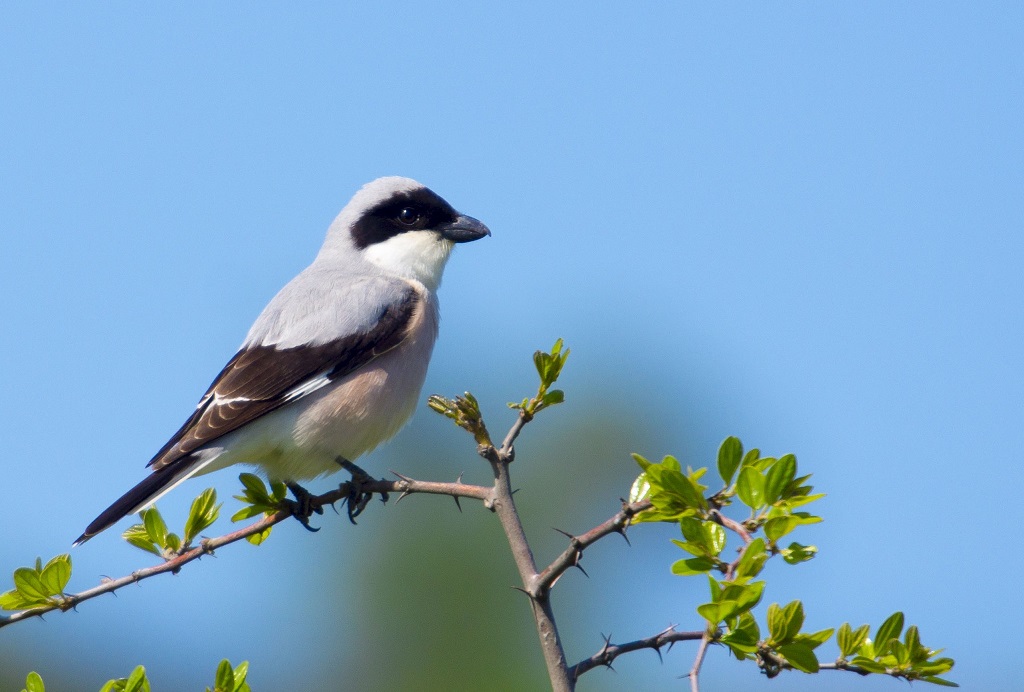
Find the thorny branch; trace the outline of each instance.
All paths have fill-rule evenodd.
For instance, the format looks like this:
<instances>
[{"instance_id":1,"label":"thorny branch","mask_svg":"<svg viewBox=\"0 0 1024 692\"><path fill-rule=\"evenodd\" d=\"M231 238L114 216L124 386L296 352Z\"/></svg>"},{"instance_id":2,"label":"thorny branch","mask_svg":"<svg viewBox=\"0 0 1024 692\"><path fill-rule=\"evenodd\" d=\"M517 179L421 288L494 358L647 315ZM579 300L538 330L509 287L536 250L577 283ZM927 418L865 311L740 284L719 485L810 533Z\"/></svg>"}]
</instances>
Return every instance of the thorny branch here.
<instances>
[{"instance_id":1,"label":"thorny branch","mask_svg":"<svg viewBox=\"0 0 1024 692\"><path fill-rule=\"evenodd\" d=\"M570 546L540 572L537 567L514 503L509 468L515 457L514 443L533 415L521 410L499 449L485 443L478 446L478 453L491 464L495 480L492 487L453 482L420 481L397 474L398 480L360 479L358 485L359 492L382 494L398 493L399 499L412 494L431 494L480 500L484 506L497 514L505 532L523 584L522 590L531 600L535 620L553 688L557 692L572 692L579 675L600 666L611 667L612 661L623 654L643 649L653 649L660 654L662 648L675 642L702 639L703 632L680 632L671 628L651 637L623 644L613 644L607 639L601 651L571 667L567 665L549 597L551 589L560 576L571 567L578 566L584 549L614 532L623 535L632 518L652 505L649 500L624 505L617 513L601 524L577 536L570 536ZM160 574L176 573L186 565L221 548L259 533L292 517L290 509L282 509L243 528L217 537L202 539L197 546L185 548L181 553L157 565L139 570L118 579L105 579L97 586L78 593L64 595L56 604L0 615L0 628L56 610L67 611L86 601ZM333 491L309 497L309 506L312 511L350 499L353 484L349 480Z\"/></svg>"},{"instance_id":2,"label":"thorny branch","mask_svg":"<svg viewBox=\"0 0 1024 692\"><path fill-rule=\"evenodd\" d=\"M610 534L617 533L626 538L626 528L633 517L652 506L649 499L630 504L624 503L622 508L616 515L594 528L578 536L569 535L570 546L539 574L536 581L536 587L538 595L547 592L552 588L559 577L572 567L578 567L584 549Z\"/></svg>"},{"instance_id":3,"label":"thorny branch","mask_svg":"<svg viewBox=\"0 0 1024 692\"><path fill-rule=\"evenodd\" d=\"M129 575L115 579L105 579L97 586L78 593L64 595L58 602L51 605L13 612L9 615L0 615L0 628L57 610L67 611L86 601L160 574L177 572L184 566L218 549L259 533L292 517L290 510L282 510L274 514L269 515L241 529L218 537L203 539L198 546L187 549L160 564L133 572ZM360 486L365 492L386 493L398 493L402 496L416 493L446 495L456 498L464 497L488 501L494 492L491 488L460 483L425 482L401 477L397 481L371 480L362 482ZM310 497L310 505L314 510L346 500L349 496L350 482L345 482L337 489L321 495Z\"/></svg>"},{"instance_id":4,"label":"thorny branch","mask_svg":"<svg viewBox=\"0 0 1024 692\"><path fill-rule=\"evenodd\" d=\"M461 483L461 477L454 483L420 481L395 473L398 480L374 480L352 464L342 464L352 472L354 478L329 493L303 498L303 512L296 512L292 503L241 529L215 538L203 538L197 546L186 545L159 564L118 579L105 579L97 586L79 593L51 596L51 603L0 616L0 628L57 610L64 611L76 608L78 604L162 573L176 573L185 565L224 546L261 533L295 515L308 528L308 511L321 514L324 506L348 501L350 519L358 515L375 493L385 502L390 493L399 493L399 500L412 493L448 495L458 504L460 498L476 499L499 517L522 582L521 591L529 597L553 692L573 692L579 676L597 667L612 667L612 662L625 653L652 648L661 659L662 649L680 641L699 641L697 653L688 675L691 692L699 692L699 674L710 644L721 643L722 630L710 622L703 631L678 632L674 625L652 636L622 644L612 644L609 635L598 652L568 667L549 596L558 579L570 568L580 566L584 550L606 536L617 533L626 538L626 529L638 514L654 507L650 498L631 503L624 501L618 513L579 536L566 533L570 545L542 570L538 569L514 501L509 469L516 456L514 445L524 428L542 408L563 402L563 392L548 389L557 379L568 353L559 339L550 354L538 352L533 356L542 381L536 397L509 405L519 412L499 448L494 446L475 398L469 393L453 399L431 396L427 406L446 416L473 435L479 455L489 463L495 480L491 487ZM750 526L724 516L719 495L708 498L709 510L704 518L738 535L744 541L735 560L728 564L716 559L716 566L732 582L751 543ZM881 671L868 669L842 659L820 665L819 670L844 670L863 675ZM767 658L777 670L794 668L790 661L769 650L758 655ZM921 676L922 668L914 679L902 668L884 671L894 677L948 683L942 679ZM281 506L276 499L269 504L255 502L243 515ZM953 665L951 659L941 659L933 664L947 669Z\"/></svg>"},{"instance_id":5,"label":"thorny branch","mask_svg":"<svg viewBox=\"0 0 1024 692\"><path fill-rule=\"evenodd\" d=\"M704 635L703 631L680 632L675 630L674 625L653 636L623 644L612 644L609 637L605 637L605 642L601 650L571 667L570 673L574 681L581 675L596 667L603 666L610 668L613 661L622 654L645 649L652 649L661 656L661 647L668 646L669 650L675 642L700 640Z\"/></svg>"}]
</instances>

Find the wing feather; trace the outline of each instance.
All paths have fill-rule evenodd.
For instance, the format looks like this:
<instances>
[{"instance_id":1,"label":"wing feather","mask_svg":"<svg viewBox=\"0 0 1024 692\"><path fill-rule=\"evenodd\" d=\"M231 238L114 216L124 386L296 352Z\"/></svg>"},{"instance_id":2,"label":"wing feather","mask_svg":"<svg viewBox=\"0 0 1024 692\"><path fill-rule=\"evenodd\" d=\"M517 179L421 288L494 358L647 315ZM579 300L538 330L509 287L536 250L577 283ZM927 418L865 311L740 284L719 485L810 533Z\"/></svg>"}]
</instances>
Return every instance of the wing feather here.
<instances>
[{"instance_id":1,"label":"wing feather","mask_svg":"<svg viewBox=\"0 0 1024 692\"><path fill-rule=\"evenodd\" d=\"M288 403L303 397L336 379L342 378L399 345L406 337L408 326L421 299L418 293L410 286L399 299L383 307L379 317L370 329L321 344L283 348L272 345L248 345L238 352L218 375L191 416L148 464L155 470L165 468L201 447Z\"/></svg>"}]
</instances>

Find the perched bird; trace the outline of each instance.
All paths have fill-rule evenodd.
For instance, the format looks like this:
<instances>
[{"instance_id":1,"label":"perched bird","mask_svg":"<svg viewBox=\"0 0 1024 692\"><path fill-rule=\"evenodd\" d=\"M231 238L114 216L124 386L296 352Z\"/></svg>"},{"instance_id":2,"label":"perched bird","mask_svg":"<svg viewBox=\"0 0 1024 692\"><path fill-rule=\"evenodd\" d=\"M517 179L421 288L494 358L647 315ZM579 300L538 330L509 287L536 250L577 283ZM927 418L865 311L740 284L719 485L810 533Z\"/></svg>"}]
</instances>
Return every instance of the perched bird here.
<instances>
[{"instance_id":1,"label":"perched bird","mask_svg":"<svg viewBox=\"0 0 1024 692\"><path fill-rule=\"evenodd\" d=\"M293 483L334 472L396 434L414 412L438 332L439 314L436 294L445 265L455 244L476 240L491 233L482 222L461 214L434 192L414 180L385 176L362 187L336 217L315 260L274 297L254 323L240 349L218 375L189 418L148 463L152 473L101 513L75 542L80 544L123 518L146 507L190 477L240 463L258 466L268 478Z\"/></svg>"}]
</instances>

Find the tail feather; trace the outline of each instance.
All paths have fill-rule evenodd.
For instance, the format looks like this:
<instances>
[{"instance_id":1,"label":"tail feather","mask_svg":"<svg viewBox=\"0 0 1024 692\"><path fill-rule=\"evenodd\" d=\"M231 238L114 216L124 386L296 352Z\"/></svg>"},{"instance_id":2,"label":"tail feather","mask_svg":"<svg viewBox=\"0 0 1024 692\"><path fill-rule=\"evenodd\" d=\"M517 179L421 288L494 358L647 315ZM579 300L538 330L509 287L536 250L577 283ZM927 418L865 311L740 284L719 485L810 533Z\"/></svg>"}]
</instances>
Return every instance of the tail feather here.
<instances>
[{"instance_id":1,"label":"tail feather","mask_svg":"<svg viewBox=\"0 0 1024 692\"><path fill-rule=\"evenodd\" d=\"M186 457L176 463L153 472L139 483L123 495L91 522L83 533L72 545L77 546L110 527L123 518L138 511L151 504L185 480L198 472L208 464L210 460L198 463Z\"/></svg>"}]
</instances>

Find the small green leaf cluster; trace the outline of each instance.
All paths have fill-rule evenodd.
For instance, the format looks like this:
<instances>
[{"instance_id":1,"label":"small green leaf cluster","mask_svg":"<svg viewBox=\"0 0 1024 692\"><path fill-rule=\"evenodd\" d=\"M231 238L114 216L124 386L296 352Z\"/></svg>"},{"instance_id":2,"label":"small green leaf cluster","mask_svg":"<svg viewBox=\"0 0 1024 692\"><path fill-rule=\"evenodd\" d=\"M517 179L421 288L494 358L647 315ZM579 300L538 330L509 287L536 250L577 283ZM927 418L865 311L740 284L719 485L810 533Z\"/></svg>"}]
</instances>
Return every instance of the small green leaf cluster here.
<instances>
[{"instance_id":1,"label":"small green leaf cluster","mask_svg":"<svg viewBox=\"0 0 1024 692\"><path fill-rule=\"evenodd\" d=\"M529 419L545 408L564 402L564 391L550 389L558 379L570 353L570 349L563 349L563 339L557 339L549 353L538 350L534 354L533 359L540 381L537 394L533 398L524 399L520 402L509 402L508 407L519 410Z\"/></svg>"},{"instance_id":2,"label":"small green leaf cluster","mask_svg":"<svg viewBox=\"0 0 1024 692\"><path fill-rule=\"evenodd\" d=\"M138 665L127 678L114 679L107 682L100 690L100 692L150 692L150 684L146 675L145 669L142 665Z\"/></svg>"},{"instance_id":3,"label":"small green leaf cluster","mask_svg":"<svg viewBox=\"0 0 1024 692\"><path fill-rule=\"evenodd\" d=\"M167 525L156 506L143 510L139 515L143 523L132 525L122 533L122 537L133 546L167 559L174 557L192 546L193 541L218 518L221 505L216 504L216 490L209 487L193 500L183 532L183 538L169 531Z\"/></svg>"},{"instance_id":4,"label":"small green leaf cluster","mask_svg":"<svg viewBox=\"0 0 1024 692\"><path fill-rule=\"evenodd\" d=\"M712 601L697 607L698 613L708 621L709 631L715 632L719 623L729 623L731 635L737 631L748 631L745 619L742 627L739 619L750 616L749 611L760 602L765 586L765 581L747 582L745 580L719 581L708 574ZM732 639L738 643L744 638L737 633ZM752 627L757 627L755 622Z\"/></svg>"},{"instance_id":5,"label":"small green leaf cluster","mask_svg":"<svg viewBox=\"0 0 1024 692\"><path fill-rule=\"evenodd\" d=\"M707 624L707 637L728 647L737 659L755 661L770 678L789 668L815 674L821 668L815 650L833 635L834 629L803 633L804 607L798 599L784 606L773 604L767 608L767 634L764 638L752 610L762 599L766 582L754 581L770 558L779 554L790 565L813 559L818 549L795 542L783 547L781 540L800 526L822 521L801 508L825 496L813 493L807 475L797 476L796 456L762 457L756 448L745 453L739 439L730 436L718 448L717 469L724 486L714 494L701 482L708 469L683 469L678 459L668 455L658 464L634 453L633 458L643 470L630 489L630 503L648 499L652 506L633 517L633 522L668 521L679 525L683 540L672 541L690 556L672 563L672 573L684 576L707 575L712 599L696 608ZM916 627L909 628L903 642L898 639L903 627L902 614L896 614L880 627L873 645L867 638L867 625L853 632L847 624L839 629L840 657L834 667L956 686L937 676L953 668L952 658L933 658L940 652L921 647ZM727 544L727 528L744 540L737 557L730 561L722 557ZM750 512L741 523L725 517L722 510L737 500ZM721 581L712 576L713 571L725 576Z\"/></svg>"},{"instance_id":6,"label":"small green leaf cluster","mask_svg":"<svg viewBox=\"0 0 1024 692\"><path fill-rule=\"evenodd\" d=\"M427 404L429 408L453 420L457 426L467 430L474 438L478 445L493 446L482 415L477 399L469 392L465 392L463 396L458 396L452 399L433 394L428 399Z\"/></svg>"},{"instance_id":7,"label":"small green leaf cluster","mask_svg":"<svg viewBox=\"0 0 1024 692\"><path fill-rule=\"evenodd\" d=\"M730 505L735 497L750 509L750 516L742 522L743 529L751 534L763 530L766 539L761 545L764 551L748 559L761 561L777 554L791 565L814 558L817 548L794 542L785 547L779 545L780 540L801 525L819 523L822 518L796 509L825 496L811 493L812 487L806 484L811 475L796 477L797 462L794 455L788 454L779 458L761 456L756 448L744 454L741 442L734 436L723 441L718 454L718 471L725 485L721 490L705 498L706 486L700 483L707 468L682 470L678 460L669 455L656 464L635 453L633 457L644 472L634 481L630 494L631 503L648 498L654 507L637 515L634 521L679 521L686 543L675 541L680 547L701 559L688 561L689 571L677 563L672 569L679 574L693 574L715 569L725 573L727 564L717 557L724 545L724 531L720 525L719 510ZM693 537L697 535L694 520L701 524L703 534L723 536L722 544L714 554L706 549L717 544L715 540L706 545ZM715 527L706 526L711 521Z\"/></svg>"},{"instance_id":8,"label":"small green leaf cluster","mask_svg":"<svg viewBox=\"0 0 1024 692\"><path fill-rule=\"evenodd\" d=\"M243 473L238 477L244 488L242 495L233 496L247 505L230 517L232 522L238 522L261 514L266 515L273 515L282 508L286 499L287 489L285 483L278 481L271 481L268 487L260 477L250 473ZM260 532L249 536L245 539L253 545L261 545L269 536L273 527L268 527Z\"/></svg>"},{"instance_id":9,"label":"small green leaf cluster","mask_svg":"<svg viewBox=\"0 0 1024 692\"><path fill-rule=\"evenodd\" d=\"M233 668L228 660L224 659L219 664L216 673L214 688L207 687L205 692L251 692L251 688L246 681L249 663L245 660ZM99 692L150 692L150 685L144 666L138 665L127 678L112 679L103 685ZM33 671L29 673L26 679L26 685L22 692L45 692L44 682L39 674Z\"/></svg>"},{"instance_id":10,"label":"small green leaf cluster","mask_svg":"<svg viewBox=\"0 0 1024 692\"><path fill-rule=\"evenodd\" d=\"M786 561L793 564L812 558L816 552L815 548L793 543L788 549L777 548L778 541L801 525L818 523L822 518L796 509L822 498L825 494L812 494L812 486L805 484L811 475L796 477L797 463L795 455L787 454L777 459L773 457L761 457L757 448L744 453L739 438L731 437L725 440L719 449L717 467L725 486L715 497L715 502L723 506L730 503L731 497L738 497L750 510L750 518L743 522L747 530L753 532L762 528L772 551L781 553Z\"/></svg>"},{"instance_id":11,"label":"small green leaf cluster","mask_svg":"<svg viewBox=\"0 0 1024 692\"><path fill-rule=\"evenodd\" d=\"M953 668L954 660L948 657L936 658L942 650L933 650L921 644L918 628L912 624L903 634L904 618L903 612L896 612L884 621L876 631L874 641L868 639L869 627L866 623L855 630L846 622L838 629L837 642L840 649L839 663L841 667L850 667L871 673L886 674L909 680L920 680L944 686L957 687L955 683L939 677Z\"/></svg>"},{"instance_id":12,"label":"small green leaf cluster","mask_svg":"<svg viewBox=\"0 0 1024 692\"><path fill-rule=\"evenodd\" d=\"M249 665L247 661L242 662L233 668L228 660L224 659L219 663L216 673L215 685L212 689L207 687L205 692L252 692L246 680Z\"/></svg>"},{"instance_id":13,"label":"small green leaf cluster","mask_svg":"<svg viewBox=\"0 0 1024 692\"><path fill-rule=\"evenodd\" d=\"M800 632L804 622L804 611L802 602L797 599L784 606L774 603L767 608L767 619L769 637L759 645L755 656L760 666L770 678L779 673L785 665L806 673L818 673L820 665L814 650L830 638L835 630L831 628L811 633ZM748 652L745 657L752 657Z\"/></svg>"},{"instance_id":14,"label":"small green leaf cluster","mask_svg":"<svg viewBox=\"0 0 1024 692\"><path fill-rule=\"evenodd\" d=\"M14 611L42 607L63 607L66 601L64 590L70 579L72 568L70 554L62 554L53 558L43 565L40 557L36 559L34 567L22 567L15 570L13 575L14 589L0 595L0 609Z\"/></svg>"}]
</instances>

